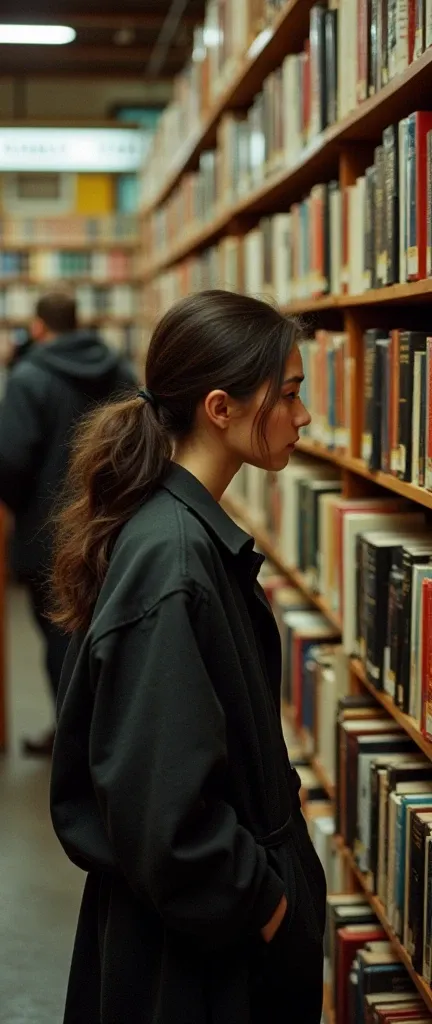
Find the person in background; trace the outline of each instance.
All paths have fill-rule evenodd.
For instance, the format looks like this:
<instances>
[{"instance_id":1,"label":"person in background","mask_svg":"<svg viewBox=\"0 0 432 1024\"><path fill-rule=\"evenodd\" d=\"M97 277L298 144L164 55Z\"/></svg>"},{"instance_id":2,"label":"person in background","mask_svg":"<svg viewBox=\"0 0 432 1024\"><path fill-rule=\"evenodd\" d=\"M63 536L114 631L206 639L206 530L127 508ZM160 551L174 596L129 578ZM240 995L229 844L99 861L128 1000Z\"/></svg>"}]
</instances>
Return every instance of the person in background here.
<instances>
[{"instance_id":1,"label":"person in background","mask_svg":"<svg viewBox=\"0 0 432 1024\"><path fill-rule=\"evenodd\" d=\"M326 880L299 805L299 777L289 763L280 718L281 650L278 629L257 577L262 561L251 538L233 522L219 502L242 463L273 471L285 469L309 415L299 395L303 372L295 324L266 303L228 292L210 291L182 300L163 318L152 337L146 365L147 387L127 400L98 411L79 429L68 486L69 499L59 519L54 576L57 625L73 633L61 680L51 782L51 813L56 832L69 858L87 872L66 1003L64 1024L209 1024L320 1024Z\"/></svg>"},{"instance_id":2,"label":"person in background","mask_svg":"<svg viewBox=\"0 0 432 1024\"><path fill-rule=\"evenodd\" d=\"M46 653L46 668L54 703L69 637L48 618L47 577L50 573L53 535L52 514L68 468L70 442L74 428L81 416L97 403L106 401L134 383L134 375L129 365L115 352L109 349L95 333L78 329L75 298L66 291L58 290L46 294L38 301L30 332L33 345L27 347L25 356L12 365L8 373L5 393L0 405L0 498L14 514L15 524L12 546L12 559L15 576L27 586L35 619L43 637ZM49 755L52 750L54 729L44 737L24 740L23 752L29 755Z\"/></svg>"}]
</instances>

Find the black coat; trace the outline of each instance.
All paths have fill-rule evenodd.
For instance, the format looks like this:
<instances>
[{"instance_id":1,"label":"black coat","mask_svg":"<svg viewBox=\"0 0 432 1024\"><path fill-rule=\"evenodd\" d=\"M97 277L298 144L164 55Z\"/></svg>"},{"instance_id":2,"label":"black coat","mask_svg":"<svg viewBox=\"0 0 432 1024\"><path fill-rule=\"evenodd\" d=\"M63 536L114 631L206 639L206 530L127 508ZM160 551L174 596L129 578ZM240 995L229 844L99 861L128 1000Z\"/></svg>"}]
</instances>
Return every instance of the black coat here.
<instances>
[{"instance_id":1,"label":"black coat","mask_svg":"<svg viewBox=\"0 0 432 1024\"><path fill-rule=\"evenodd\" d=\"M256 578L262 559L253 550L253 542L230 519L197 480L180 467L172 467L166 482L122 530L87 635L73 639L66 659L59 699L59 718L53 762L51 802L55 831L71 860L88 872L68 989L65 1024L297 1024L320 1024L322 991L322 940L325 912L325 879L300 810L297 773L290 768L280 724L280 644L276 624ZM267 947L259 934L286 892L289 911L276 939Z\"/></svg>"},{"instance_id":2,"label":"black coat","mask_svg":"<svg viewBox=\"0 0 432 1024\"><path fill-rule=\"evenodd\" d=\"M105 401L132 385L134 378L130 365L92 332L76 331L49 344L33 345L10 371L4 397L0 404L0 499L15 513L15 532L13 548L14 571L22 578L40 578L49 566L52 550L52 525L49 520L65 478L69 459L69 443L76 423L95 403Z\"/></svg>"}]
</instances>

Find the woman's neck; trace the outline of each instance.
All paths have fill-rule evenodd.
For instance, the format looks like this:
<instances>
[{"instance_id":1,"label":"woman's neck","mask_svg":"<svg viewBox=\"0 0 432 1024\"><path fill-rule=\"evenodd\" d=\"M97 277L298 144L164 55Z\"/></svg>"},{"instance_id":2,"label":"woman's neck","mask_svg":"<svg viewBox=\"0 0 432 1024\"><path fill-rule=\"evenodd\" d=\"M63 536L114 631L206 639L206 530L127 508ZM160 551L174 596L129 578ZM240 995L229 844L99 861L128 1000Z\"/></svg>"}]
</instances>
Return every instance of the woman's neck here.
<instances>
[{"instance_id":1,"label":"woman's neck","mask_svg":"<svg viewBox=\"0 0 432 1024\"><path fill-rule=\"evenodd\" d=\"M177 445L173 457L173 461L187 470L198 479L218 503L222 496L240 467L238 463L228 456L225 450L214 451L206 445L189 441Z\"/></svg>"}]
</instances>

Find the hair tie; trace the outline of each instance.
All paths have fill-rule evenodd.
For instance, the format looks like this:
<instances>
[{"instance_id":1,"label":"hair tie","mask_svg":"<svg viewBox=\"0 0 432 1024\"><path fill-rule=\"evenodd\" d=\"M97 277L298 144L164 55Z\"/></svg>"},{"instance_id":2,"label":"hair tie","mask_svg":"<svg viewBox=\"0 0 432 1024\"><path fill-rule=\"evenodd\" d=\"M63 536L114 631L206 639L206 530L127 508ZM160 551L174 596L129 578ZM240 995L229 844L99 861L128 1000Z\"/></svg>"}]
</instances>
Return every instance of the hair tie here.
<instances>
[{"instance_id":1,"label":"hair tie","mask_svg":"<svg viewBox=\"0 0 432 1024\"><path fill-rule=\"evenodd\" d=\"M155 412L157 410L158 403L152 391L146 387L142 387L138 392L138 396L144 401L151 405Z\"/></svg>"}]
</instances>

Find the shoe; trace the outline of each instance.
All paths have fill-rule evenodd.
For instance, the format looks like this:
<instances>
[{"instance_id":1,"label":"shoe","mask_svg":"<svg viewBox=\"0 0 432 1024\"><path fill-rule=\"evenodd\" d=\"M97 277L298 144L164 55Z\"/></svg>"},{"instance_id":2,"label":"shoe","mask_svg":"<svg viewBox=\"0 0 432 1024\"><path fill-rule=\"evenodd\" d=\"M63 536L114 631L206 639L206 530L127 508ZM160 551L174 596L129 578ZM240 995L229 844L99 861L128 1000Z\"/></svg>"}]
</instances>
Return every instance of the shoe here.
<instances>
[{"instance_id":1,"label":"shoe","mask_svg":"<svg viewBox=\"0 0 432 1024\"><path fill-rule=\"evenodd\" d=\"M55 730L51 730L39 739L24 738L21 745L22 756L40 758L51 757L53 749L55 734Z\"/></svg>"}]
</instances>

